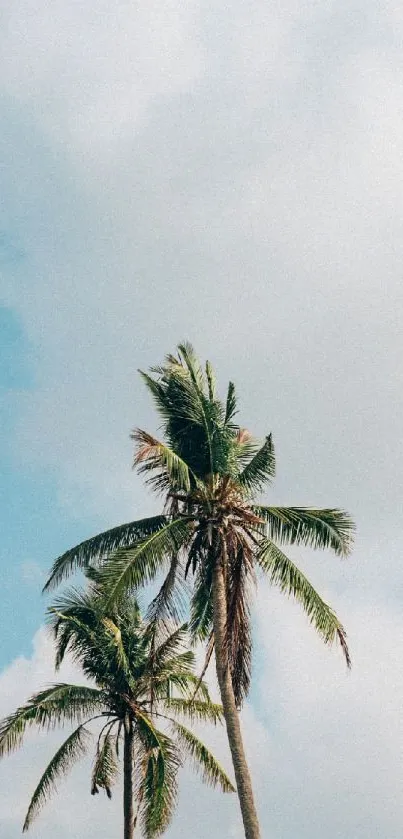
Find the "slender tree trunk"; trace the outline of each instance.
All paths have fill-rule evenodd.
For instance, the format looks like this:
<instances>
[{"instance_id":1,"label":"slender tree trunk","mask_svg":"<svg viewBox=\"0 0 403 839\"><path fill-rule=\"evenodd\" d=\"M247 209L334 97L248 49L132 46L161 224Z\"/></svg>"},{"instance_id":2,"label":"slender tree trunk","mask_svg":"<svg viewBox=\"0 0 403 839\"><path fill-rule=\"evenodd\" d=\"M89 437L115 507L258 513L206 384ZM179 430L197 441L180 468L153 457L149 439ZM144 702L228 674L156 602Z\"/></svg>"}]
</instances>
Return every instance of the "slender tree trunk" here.
<instances>
[{"instance_id":1,"label":"slender tree trunk","mask_svg":"<svg viewBox=\"0 0 403 839\"><path fill-rule=\"evenodd\" d=\"M135 819L134 816L134 789L133 766L133 744L134 740L133 725L133 721L128 715L125 720L124 729L124 788L123 792L124 804L124 839L133 839Z\"/></svg>"},{"instance_id":2,"label":"slender tree trunk","mask_svg":"<svg viewBox=\"0 0 403 839\"><path fill-rule=\"evenodd\" d=\"M254 802L251 780L243 745L239 716L236 706L232 684L225 647L225 635L227 615L226 598L223 567L219 559L213 573L213 619L215 646L216 669L227 733L228 740L231 752L238 794L242 815L246 839L260 839L260 833L259 824Z\"/></svg>"}]
</instances>

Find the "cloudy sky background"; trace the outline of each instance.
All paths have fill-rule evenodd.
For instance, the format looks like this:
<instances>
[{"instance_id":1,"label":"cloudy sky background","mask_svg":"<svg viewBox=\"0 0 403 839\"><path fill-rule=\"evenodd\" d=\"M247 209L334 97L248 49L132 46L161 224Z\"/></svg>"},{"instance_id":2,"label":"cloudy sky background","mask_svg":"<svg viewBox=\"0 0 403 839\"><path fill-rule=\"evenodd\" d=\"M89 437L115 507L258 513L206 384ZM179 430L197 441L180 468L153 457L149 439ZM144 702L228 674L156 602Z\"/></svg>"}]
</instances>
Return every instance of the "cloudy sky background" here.
<instances>
[{"instance_id":1,"label":"cloudy sky background","mask_svg":"<svg viewBox=\"0 0 403 839\"><path fill-rule=\"evenodd\" d=\"M395 2L283 2L177 3L80 2L16 0L0 9L0 206L2 493L2 569L0 713L4 715L52 676L50 648L41 628L45 603L38 592L54 556L97 530L152 512L154 503L131 472L130 428L135 424L155 430L155 418L136 371L157 362L184 337L213 362L223 383L233 377L241 398L241 422L259 435L273 431L279 470L270 498L282 503L344 506L354 515L358 527L355 554L343 564L329 555L292 553L342 618L348 631L355 668L347 674L339 651L323 650L296 606L263 586L256 603L254 688L243 721L265 838L284 839L402 837L403 591L401 513L402 481L402 341L403 11ZM79 769L32 830L33 839L85 834L90 839L110 837L121 805L87 796L88 770ZM242 837L236 801L207 793L185 773L179 810L167 839ZM9 839L19 837L25 804L51 749L45 737L0 766L0 833ZM227 761L222 736L209 732L210 740Z\"/></svg>"}]
</instances>

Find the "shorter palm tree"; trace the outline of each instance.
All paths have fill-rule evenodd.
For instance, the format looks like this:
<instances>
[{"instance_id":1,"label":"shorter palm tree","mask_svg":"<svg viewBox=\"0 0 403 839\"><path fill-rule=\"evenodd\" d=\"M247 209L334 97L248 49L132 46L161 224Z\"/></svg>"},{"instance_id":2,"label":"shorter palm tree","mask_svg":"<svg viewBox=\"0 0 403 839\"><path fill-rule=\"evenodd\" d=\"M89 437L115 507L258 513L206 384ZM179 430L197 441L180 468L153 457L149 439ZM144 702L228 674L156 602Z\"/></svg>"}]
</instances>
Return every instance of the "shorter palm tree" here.
<instances>
[{"instance_id":1,"label":"shorter palm tree","mask_svg":"<svg viewBox=\"0 0 403 839\"><path fill-rule=\"evenodd\" d=\"M215 723L221 719L221 707L211 702L207 686L194 675L194 654L186 648L186 627L179 627L167 634L157 622L143 622L137 603L125 595L113 609L106 610L104 598L93 584L87 592L69 591L48 612L56 644L56 670L68 651L94 685L56 684L35 694L22 706L0 723L0 756L13 751L21 746L26 730L33 726L43 730L72 723L77 725L50 761L32 797L23 826L25 832L42 806L49 797L56 782L88 748L92 733L96 736L95 756L92 770L91 793L96 795L102 788L109 798L119 768L120 747L123 741L124 839L132 839L136 826L147 839L161 834L170 823L177 795L177 772L185 757L189 758L202 773L203 779L227 792L234 790L230 780L210 751L184 722L200 720Z\"/></svg>"}]
</instances>

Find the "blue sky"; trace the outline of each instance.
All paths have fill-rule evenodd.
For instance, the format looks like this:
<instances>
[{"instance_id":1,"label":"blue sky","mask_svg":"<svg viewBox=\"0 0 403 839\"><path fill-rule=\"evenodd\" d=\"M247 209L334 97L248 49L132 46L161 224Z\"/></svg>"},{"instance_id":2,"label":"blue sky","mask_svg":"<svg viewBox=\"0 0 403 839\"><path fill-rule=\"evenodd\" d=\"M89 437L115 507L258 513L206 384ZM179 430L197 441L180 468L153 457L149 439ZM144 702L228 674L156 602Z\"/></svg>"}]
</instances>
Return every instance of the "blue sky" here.
<instances>
[{"instance_id":1,"label":"blue sky","mask_svg":"<svg viewBox=\"0 0 403 839\"><path fill-rule=\"evenodd\" d=\"M255 0L247 8L236 0L217 6L199 1L128 5L124 2L77 3L18 0L0 12L0 255L2 602L0 612L0 714L6 713L52 676L52 653L41 629L45 604L39 589L53 559L67 547L94 532L148 513L156 507L131 470L130 430L135 424L156 431L156 419L136 371L157 363L185 337L216 366L222 387L232 377L241 397L241 421L259 436L273 431L279 465L271 497L280 503L345 506L358 522L356 548L348 563L304 552L294 556L346 623L355 664L348 676L337 650L324 651L295 605L263 586L254 610L255 682L243 722L265 835L277 839L402 838L401 761L403 683L402 568L402 281L402 63L403 13L393 2L284 2L279 7ZM236 806L215 798L210 821L202 821L204 794L186 775L182 803L171 836L241 837ZM25 752L0 766L0 788L12 787L12 806L0 810L9 839L16 839L37 765L47 755L46 745L33 741ZM95 802L81 795L86 772L77 770L61 799L44 812L32 837L70 836L69 820L73 806L78 834ZM88 838L109 836L119 812L98 800Z\"/></svg>"},{"instance_id":2,"label":"blue sky","mask_svg":"<svg viewBox=\"0 0 403 839\"><path fill-rule=\"evenodd\" d=\"M7 307L0 309L1 407L1 420L3 431L3 444L1 448L1 529L3 534L1 555L3 590L1 617L1 634L0 663L2 668L20 654L26 655L30 652L33 634L41 623L46 605L46 599L40 595L40 588L52 561L64 547L82 538L85 528L97 528L97 517L92 517L88 523L71 516L57 502L57 477L52 470L44 470L23 461L15 450L15 428L18 421L21 398L28 398L35 388L35 379L32 349L17 316Z\"/></svg>"}]
</instances>

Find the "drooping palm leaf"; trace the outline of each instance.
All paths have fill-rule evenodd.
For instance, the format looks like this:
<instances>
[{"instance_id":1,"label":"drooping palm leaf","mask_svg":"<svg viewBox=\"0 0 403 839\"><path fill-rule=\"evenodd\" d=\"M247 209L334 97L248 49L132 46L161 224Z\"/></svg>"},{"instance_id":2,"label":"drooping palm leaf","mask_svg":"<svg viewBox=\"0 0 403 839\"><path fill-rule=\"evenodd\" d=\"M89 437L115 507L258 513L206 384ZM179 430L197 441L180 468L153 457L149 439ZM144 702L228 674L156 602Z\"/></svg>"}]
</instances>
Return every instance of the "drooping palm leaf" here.
<instances>
[{"instance_id":1,"label":"drooping palm leaf","mask_svg":"<svg viewBox=\"0 0 403 839\"><path fill-rule=\"evenodd\" d=\"M99 788L103 788L110 799L111 797L111 789L116 780L119 771L116 750L117 744L116 735L113 735L109 729L99 742L93 768L91 779L91 795L99 793Z\"/></svg>"},{"instance_id":2,"label":"drooping palm leaf","mask_svg":"<svg viewBox=\"0 0 403 839\"><path fill-rule=\"evenodd\" d=\"M87 730L84 725L80 725L66 740L56 753L46 768L32 797L24 822L23 831L27 831L33 820L56 786L56 782L60 777L65 775L75 762L85 754L89 739L91 735Z\"/></svg>"},{"instance_id":3,"label":"drooping palm leaf","mask_svg":"<svg viewBox=\"0 0 403 839\"><path fill-rule=\"evenodd\" d=\"M201 772L203 780L208 784L212 786L220 786L223 792L234 792L235 788L222 767L203 743L188 729L184 726L176 722L172 722L172 728L182 748L194 764L195 768Z\"/></svg>"},{"instance_id":4,"label":"drooping palm leaf","mask_svg":"<svg viewBox=\"0 0 403 839\"><path fill-rule=\"evenodd\" d=\"M16 750L22 743L27 727L35 726L44 729L48 729L79 720L103 708L103 700L99 690L90 687L65 684L56 684L33 695L29 701L0 722L0 757Z\"/></svg>"},{"instance_id":5,"label":"drooping palm leaf","mask_svg":"<svg viewBox=\"0 0 403 839\"><path fill-rule=\"evenodd\" d=\"M177 623L183 620L186 610L187 603L190 597L190 589L185 580L183 566L179 552L175 552L170 561L168 572L165 577L156 596L152 600L147 610L146 617L149 622L163 628L165 632L172 623Z\"/></svg>"},{"instance_id":6,"label":"drooping palm leaf","mask_svg":"<svg viewBox=\"0 0 403 839\"><path fill-rule=\"evenodd\" d=\"M159 835L165 831L171 820L177 796L177 772L181 762L180 754L174 742L165 734L157 729L146 715L138 714L136 722L136 737L141 741L146 757L144 762L145 766L138 783L137 795L140 801L140 817L144 836L148 839Z\"/></svg>"},{"instance_id":7,"label":"drooping palm leaf","mask_svg":"<svg viewBox=\"0 0 403 839\"><path fill-rule=\"evenodd\" d=\"M229 664L236 705L239 709L248 693L250 683L252 647L250 612L250 598L255 580L252 551L246 543L240 546L232 560L228 562L227 571L227 611L226 634L226 653Z\"/></svg>"},{"instance_id":8,"label":"drooping palm leaf","mask_svg":"<svg viewBox=\"0 0 403 839\"><path fill-rule=\"evenodd\" d=\"M191 601L189 627L190 635L193 643L202 642L206 641L211 634L213 618L212 593L212 566L200 563L197 568Z\"/></svg>"},{"instance_id":9,"label":"drooping palm leaf","mask_svg":"<svg viewBox=\"0 0 403 839\"><path fill-rule=\"evenodd\" d=\"M268 576L271 583L279 587L281 591L293 596L302 606L310 621L326 644L330 644L338 640L342 648L348 667L352 666L347 643L345 630L332 609L322 599L308 580L292 561L282 552L280 548L269 540L265 540L257 556L258 564Z\"/></svg>"}]
</instances>

